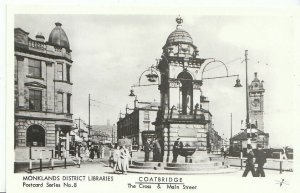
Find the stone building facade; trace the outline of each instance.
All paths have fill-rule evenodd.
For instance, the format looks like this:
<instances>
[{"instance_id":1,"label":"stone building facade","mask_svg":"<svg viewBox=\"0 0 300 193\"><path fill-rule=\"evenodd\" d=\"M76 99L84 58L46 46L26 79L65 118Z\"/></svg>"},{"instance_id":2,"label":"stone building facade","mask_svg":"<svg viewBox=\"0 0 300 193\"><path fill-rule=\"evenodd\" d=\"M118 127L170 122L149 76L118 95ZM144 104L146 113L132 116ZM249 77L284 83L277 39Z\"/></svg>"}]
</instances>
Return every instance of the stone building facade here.
<instances>
[{"instance_id":1,"label":"stone building facade","mask_svg":"<svg viewBox=\"0 0 300 193\"><path fill-rule=\"evenodd\" d=\"M223 140L221 136L219 134L213 127L209 127L207 137L207 151L212 153L217 152L219 152L221 149L223 145Z\"/></svg>"},{"instance_id":2,"label":"stone building facade","mask_svg":"<svg viewBox=\"0 0 300 193\"><path fill-rule=\"evenodd\" d=\"M135 106L131 113L129 113L127 108L124 118L120 116L118 123L117 121L117 133L118 139L127 138L132 140L133 145L137 147L133 147L140 150L145 142L147 138L152 138L156 137L155 132L155 126L151 123L155 122L157 116L157 112L159 107L159 103L155 102L139 102L136 98L135 101Z\"/></svg>"},{"instance_id":3,"label":"stone building facade","mask_svg":"<svg viewBox=\"0 0 300 193\"><path fill-rule=\"evenodd\" d=\"M45 37L40 33L35 36L35 40L29 37L29 33L19 28L15 28L14 32L15 58L15 98L15 157L16 161L22 161L30 159L28 158L36 159L40 157L47 158L52 157L52 150L59 150L53 155L56 155L63 145L66 150L69 150L69 134L72 128L72 64L71 51L67 35L62 28L60 23L54 23L56 25L49 35L48 41L45 41ZM42 152L39 150L46 150Z\"/></svg>"}]
</instances>

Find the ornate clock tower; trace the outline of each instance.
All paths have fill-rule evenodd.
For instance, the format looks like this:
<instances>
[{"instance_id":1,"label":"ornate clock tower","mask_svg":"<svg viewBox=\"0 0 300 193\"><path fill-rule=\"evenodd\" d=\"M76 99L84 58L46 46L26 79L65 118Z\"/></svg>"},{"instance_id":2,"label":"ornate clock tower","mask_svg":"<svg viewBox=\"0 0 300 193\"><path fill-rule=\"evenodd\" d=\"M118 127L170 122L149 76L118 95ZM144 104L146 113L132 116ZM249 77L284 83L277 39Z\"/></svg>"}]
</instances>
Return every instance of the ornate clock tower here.
<instances>
[{"instance_id":1,"label":"ornate clock tower","mask_svg":"<svg viewBox=\"0 0 300 193\"><path fill-rule=\"evenodd\" d=\"M256 125L257 129L261 131L264 131L264 123L263 119L264 105L264 94L265 90L263 87L264 80L260 81L257 77L257 72L255 72L254 75L255 76L254 79L249 86L249 119L251 123L252 124Z\"/></svg>"},{"instance_id":2,"label":"ornate clock tower","mask_svg":"<svg viewBox=\"0 0 300 193\"><path fill-rule=\"evenodd\" d=\"M179 17L176 18L177 26L175 30L168 36L166 43L163 47L163 54L158 66L161 76L161 83L159 86L161 97L161 108L158 112L156 123L156 130L158 137L162 139L163 143L162 147L163 151L163 157L164 161L169 162L172 160L172 151L174 143L178 138L182 141L184 148L196 150L193 156L193 163L200 157L204 158L204 152L206 155L206 136L211 114L202 108L207 105L207 101L201 100L201 85L202 85L200 69L205 60L198 57L198 52L197 47L193 44L193 40L189 33L182 28L183 19Z\"/></svg>"}]
</instances>

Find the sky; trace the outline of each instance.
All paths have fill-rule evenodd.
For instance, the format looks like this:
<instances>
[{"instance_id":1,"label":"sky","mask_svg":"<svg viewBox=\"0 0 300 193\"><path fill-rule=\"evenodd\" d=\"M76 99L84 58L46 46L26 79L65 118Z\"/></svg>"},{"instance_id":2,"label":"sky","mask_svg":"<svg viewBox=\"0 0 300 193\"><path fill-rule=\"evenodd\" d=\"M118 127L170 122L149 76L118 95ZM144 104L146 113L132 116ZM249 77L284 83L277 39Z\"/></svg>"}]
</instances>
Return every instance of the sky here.
<instances>
[{"instance_id":1,"label":"sky","mask_svg":"<svg viewBox=\"0 0 300 193\"><path fill-rule=\"evenodd\" d=\"M194 44L198 47L200 58L215 58L224 62L228 67L229 75L238 74L243 88L234 88L235 78L205 80L202 88L204 95L210 99L210 111L213 116L213 122L216 130L226 138L230 138L230 114L233 114L233 135L241 131L241 120L245 120L246 115L245 88L245 73L244 52L248 49L248 67L249 83L254 79L254 72L258 72L258 79L264 80L265 94L264 112L265 132L269 132L271 146L293 145L292 141L296 126L290 120L295 108L293 104L295 93L292 81L296 73L293 69L293 61L294 21L292 17L286 16L270 16L196 15L183 15L183 28L192 36ZM163 47L169 34L176 28L175 15L96 15L15 15L15 27L19 27L28 32L32 39L38 32L42 32L47 40L55 22L60 22L68 37L72 51L73 64L72 68L73 90L73 118L82 117L87 123L88 119L88 94L91 93L91 98L100 102L92 102L91 111L91 124L105 124L109 118L111 125L117 122L120 110L124 113L126 104L133 108L133 99L128 96L132 85L137 83L142 72L155 63L157 59L161 57ZM157 86L135 88L139 101L160 101L159 92ZM226 74L223 67L214 68L221 64L215 63L206 68L211 69L204 74L205 77L221 76ZM146 83L146 78L142 77L142 83ZM281 138L284 133L285 139Z\"/></svg>"}]
</instances>

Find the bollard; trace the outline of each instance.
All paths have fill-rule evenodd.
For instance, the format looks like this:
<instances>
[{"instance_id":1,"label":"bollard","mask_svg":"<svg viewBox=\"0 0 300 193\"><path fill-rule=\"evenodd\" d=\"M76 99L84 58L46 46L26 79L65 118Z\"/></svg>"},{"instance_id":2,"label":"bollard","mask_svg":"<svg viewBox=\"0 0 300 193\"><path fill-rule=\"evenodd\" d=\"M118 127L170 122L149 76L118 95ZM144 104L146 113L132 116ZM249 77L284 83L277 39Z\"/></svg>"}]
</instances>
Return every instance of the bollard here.
<instances>
[{"instance_id":1,"label":"bollard","mask_svg":"<svg viewBox=\"0 0 300 193\"><path fill-rule=\"evenodd\" d=\"M51 158L53 159L54 158L54 154L53 149L49 151L51 151Z\"/></svg>"},{"instance_id":2,"label":"bollard","mask_svg":"<svg viewBox=\"0 0 300 193\"><path fill-rule=\"evenodd\" d=\"M282 161L280 159L279 164L279 171L281 175L282 173Z\"/></svg>"},{"instance_id":3,"label":"bollard","mask_svg":"<svg viewBox=\"0 0 300 193\"><path fill-rule=\"evenodd\" d=\"M240 169L242 170L243 164L243 160L241 159Z\"/></svg>"},{"instance_id":4,"label":"bollard","mask_svg":"<svg viewBox=\"0 0 300 193\"><path fill-rule=\"evenodd\" d=\"M29 163L29 173L32 173L32 160L30 158Z\"/></svg>"},{"instance_id":5,"label":"bollard","mask_svg":"<svg viewBox=\"0 0 300 193\"><path fill-rule=\"evenodd\" d=\"M78 168L80 168L81 161L79 157L78 164Z\"/></svg>"},{"instance_id":6,"label":"bollard","mask_svg":"<svg viewBox=\"0 0 300 193\"><path fill-rule=\"evenodd\" d=\"M40 171L42 171L42 159L40 159Z\"/></svg>"},{"instance_id":7,"label":"bollard","mask_svg":"<svg viewBox=\"0 0 300 193\"><path fill-rule=\"evenodd\" d=\"M54 170L54 159L52 157L51 162L52 170ZM53 153L53 150L52 151Z\"/></svg>"},{"instance_id":8,"label":"bollard","mask_svg":"<svg viewBox=\"0 0 300 193\"><path fill-rule=\"evenodd\" d=\"M240 168L242 171L243 163L243 158L242 160L243 156L243 152L240 152L240 156L241 162Z\"/></svg>"},{"instance_id":9,"label":"bollard","mask_svg":"<svg viewBox=\"0 0 300 193\"><path fill-rule=\"evenodd\" d=\"M64 169L66 169L66 158L64 158Z\"/></svg>"},{"instance_id":10,"label":"bollard","mask_svg":"<svg viewBox=\"0 0 300 193\"><path fill-rule=\"evenodd\" d=\"M32 150L30 145L29 150L29 158L31 161L32 157Z\"/></svg>"}]
</instances>

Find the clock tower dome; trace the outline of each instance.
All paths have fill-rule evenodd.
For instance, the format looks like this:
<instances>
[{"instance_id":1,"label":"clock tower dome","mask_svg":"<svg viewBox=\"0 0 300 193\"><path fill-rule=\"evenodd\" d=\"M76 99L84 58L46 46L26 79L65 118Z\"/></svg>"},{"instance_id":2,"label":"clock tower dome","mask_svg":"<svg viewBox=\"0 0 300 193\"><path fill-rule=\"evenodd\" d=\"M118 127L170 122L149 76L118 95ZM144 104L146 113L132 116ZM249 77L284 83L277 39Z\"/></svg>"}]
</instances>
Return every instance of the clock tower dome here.
<instances>
[{"instance_id":1,"label":"clock tower dome","mask_svg":"<svg viewBox=\"0 0 300 193\"><path fill-rule=\"evenodd\" d=\"M258 130L263 131L264 131L264 123L263 119L264 105L264 94L265 90L263 86L264 80L260 81L257 76L257 72L255 72L254 75L255 76L253 80L249 86L249 120L252 126L254 124Z\"/></svg>"}]
</instances>

